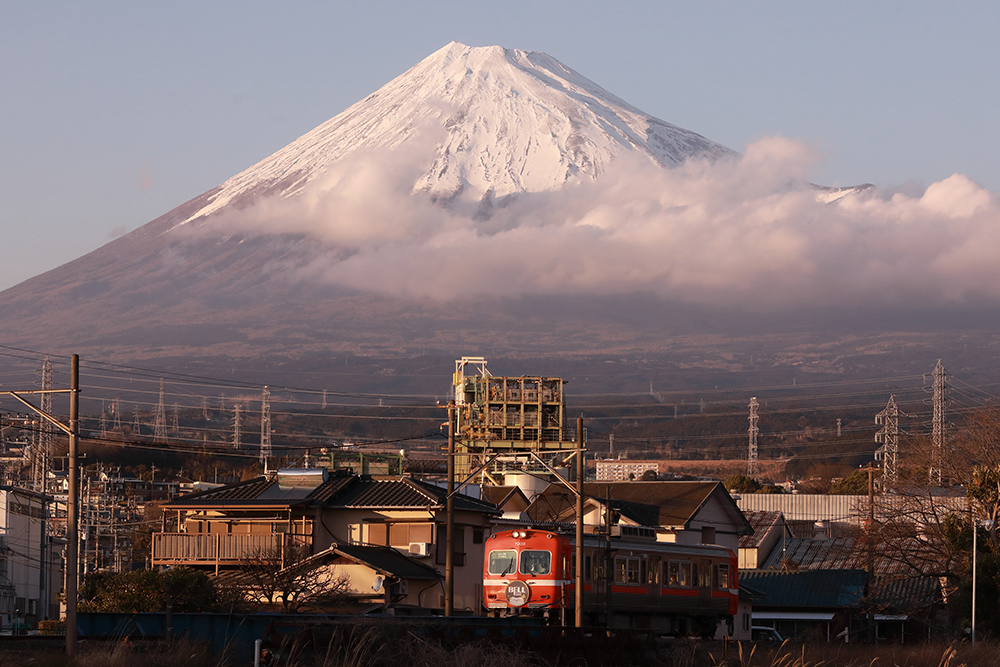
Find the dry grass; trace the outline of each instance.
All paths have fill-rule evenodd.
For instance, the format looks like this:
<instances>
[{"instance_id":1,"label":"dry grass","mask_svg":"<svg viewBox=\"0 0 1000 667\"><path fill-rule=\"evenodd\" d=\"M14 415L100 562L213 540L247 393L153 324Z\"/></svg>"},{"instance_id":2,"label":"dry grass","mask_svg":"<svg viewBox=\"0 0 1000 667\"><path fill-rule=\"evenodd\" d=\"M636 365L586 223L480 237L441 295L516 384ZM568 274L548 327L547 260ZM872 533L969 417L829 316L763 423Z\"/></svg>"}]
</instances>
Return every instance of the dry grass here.
<instances>
[{"instance_id":1,"label":"dry grass","mask_svg":"<svg viewBox=\"0 0 1000 667\"><path fill-rule=\"evenodd\" d=\"M780 646L731 643L725 652L721 644L679 639L642 659L642 667L1000 667L1000 653L995 645L979 644L974 651L968 644L945 645L881 646L784 643ZM564 659L545 660L537 654L483 641L450 645L411 634L389 637L377 627L365 627L318 644L284 646L278 651L279 667L598 667L599 660ZM159 642L123 642L83 644L72 662L65 656L62 645L56 642L43 645L0 645L0 665L35 667L242 667L252 663L226 655L216 655L204 644L178 640L172 646ZM614 667L625 666L625 661L617 661Z\"/></svg>"}]
</instances>

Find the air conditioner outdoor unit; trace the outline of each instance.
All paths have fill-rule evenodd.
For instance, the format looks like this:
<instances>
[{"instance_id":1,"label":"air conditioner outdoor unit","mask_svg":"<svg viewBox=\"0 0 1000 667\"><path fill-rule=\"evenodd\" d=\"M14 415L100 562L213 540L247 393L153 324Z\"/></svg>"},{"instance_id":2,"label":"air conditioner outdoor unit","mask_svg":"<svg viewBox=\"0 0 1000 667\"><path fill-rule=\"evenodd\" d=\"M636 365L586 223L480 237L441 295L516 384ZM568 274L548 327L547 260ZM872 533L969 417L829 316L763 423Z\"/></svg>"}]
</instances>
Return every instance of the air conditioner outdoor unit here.
<instances>
[{"instance_id":1,"label":"air conditioner outdoor unit","mask_svg":"<svg viewBox=\"0 0 1000 667\"><path fill-rule=\"evenodd\" d=\"M432 545L429 543L422 543L409 543L409 553L411 556L424 557L430 555Z\"/></svg>"}]
</instances>

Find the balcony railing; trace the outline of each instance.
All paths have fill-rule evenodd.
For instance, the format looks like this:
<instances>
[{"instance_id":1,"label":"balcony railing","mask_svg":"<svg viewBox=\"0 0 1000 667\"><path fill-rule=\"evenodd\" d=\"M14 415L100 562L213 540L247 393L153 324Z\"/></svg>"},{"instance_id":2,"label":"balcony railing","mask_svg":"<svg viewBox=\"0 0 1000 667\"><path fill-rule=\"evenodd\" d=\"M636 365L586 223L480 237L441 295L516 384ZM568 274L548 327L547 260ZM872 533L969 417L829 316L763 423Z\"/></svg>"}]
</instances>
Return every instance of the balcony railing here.
<instances>
[{"instance_id":1,"label":"balcony railing","mask_svg":"<svg viewBox=\"0 0 1000 667\"><path fill-rule=\"evenodd\" d=\"M294 542L281 533L270 534L184 533L152 533L152 565L215 565L217 570L220 566L233 565L250 559L280 557L284 563Z\"/></svg>"}]
</instances>

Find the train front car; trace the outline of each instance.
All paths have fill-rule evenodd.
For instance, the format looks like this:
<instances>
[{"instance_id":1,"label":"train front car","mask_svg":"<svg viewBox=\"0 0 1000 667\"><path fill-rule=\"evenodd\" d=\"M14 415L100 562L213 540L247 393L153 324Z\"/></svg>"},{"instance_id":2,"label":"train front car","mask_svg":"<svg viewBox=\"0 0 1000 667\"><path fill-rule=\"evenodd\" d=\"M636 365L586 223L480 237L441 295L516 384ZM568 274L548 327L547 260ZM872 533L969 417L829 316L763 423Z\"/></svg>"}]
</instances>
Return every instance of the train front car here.
<instances>
[{"instance_id":1,"label":"train front car","mask_svg":"<svg viewBox=\"0 0 1000 667\"><path fill-rule=\"evenodd\" d=\"M487 542L483 576L484 607L493 614L502 616L518 614L551 617L562 610L567 589L571 584L568 565L571 554L570 543L566 538L551 532L532 529L519 529L494 533Z\"/></svg>"}]
</instances>

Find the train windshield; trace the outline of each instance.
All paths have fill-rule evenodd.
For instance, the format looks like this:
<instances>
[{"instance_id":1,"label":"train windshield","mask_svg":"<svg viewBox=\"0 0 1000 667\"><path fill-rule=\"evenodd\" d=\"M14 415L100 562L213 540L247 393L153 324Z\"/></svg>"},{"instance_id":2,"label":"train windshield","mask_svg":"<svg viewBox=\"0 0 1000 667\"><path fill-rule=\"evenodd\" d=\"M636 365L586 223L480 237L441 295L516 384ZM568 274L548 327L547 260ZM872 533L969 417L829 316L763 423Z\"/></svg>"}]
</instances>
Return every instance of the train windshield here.
<instances>
[{"instance_id":1,"label":"train windshield","mask_svg":"<svg viewBox=\"0 0 1000 667\"><path fill-rule=\"evenodd\" d=\"M517 555L515 550L497 550L490 552L488 570L489 574L502 576L515 572Z\"/></svg>"},{"instance_id":2,"label":"train windshield","mask_svg":"<svg viewBox=\"0 0 1000 667\"><path fill-rule=\"evenodd\" d=\"M542 550L526 550L521 553L520 574L544 575L549 573L551 569L551 552Z\"/></svg>"}]
</instances>

